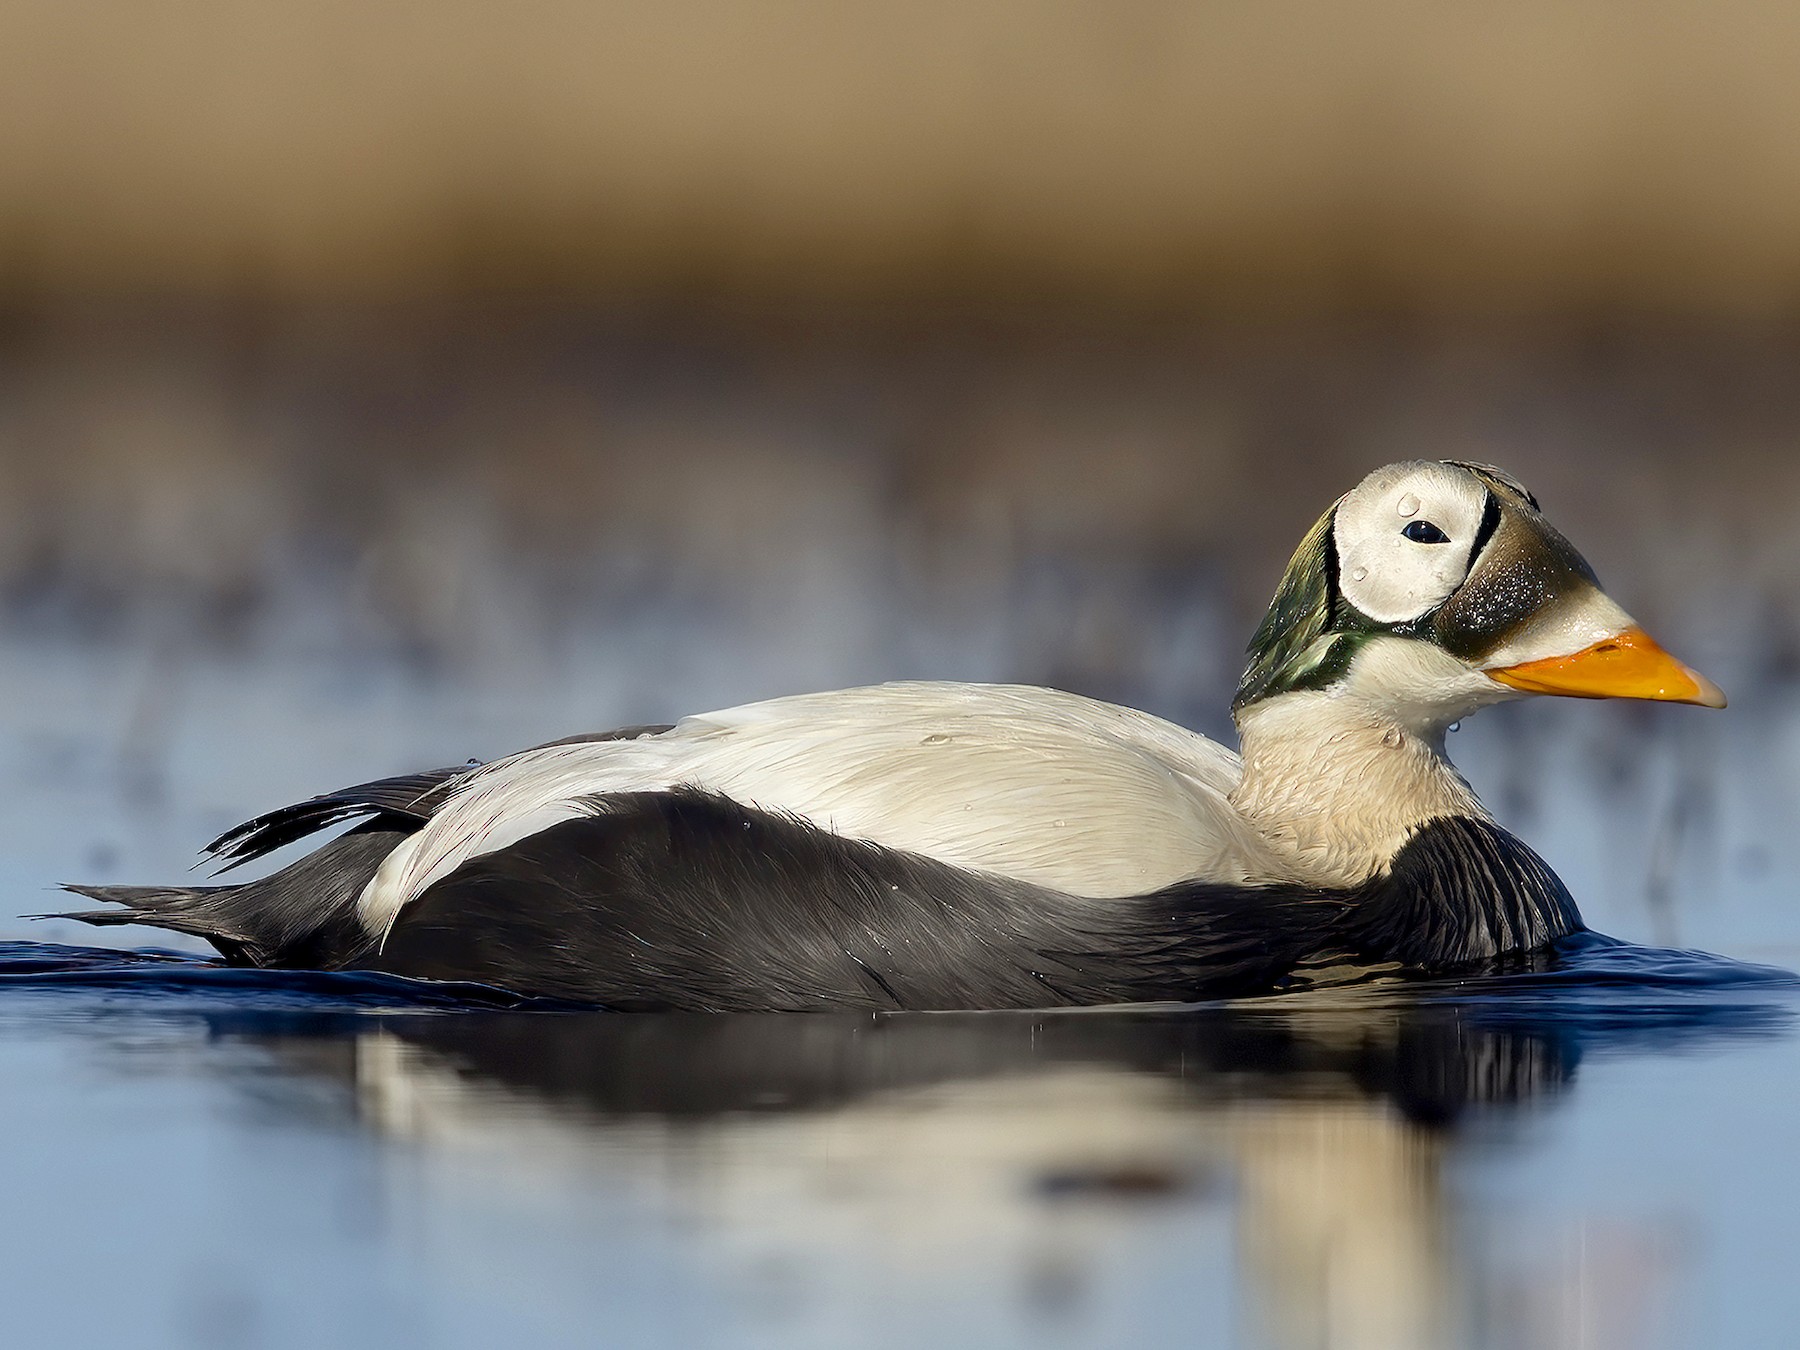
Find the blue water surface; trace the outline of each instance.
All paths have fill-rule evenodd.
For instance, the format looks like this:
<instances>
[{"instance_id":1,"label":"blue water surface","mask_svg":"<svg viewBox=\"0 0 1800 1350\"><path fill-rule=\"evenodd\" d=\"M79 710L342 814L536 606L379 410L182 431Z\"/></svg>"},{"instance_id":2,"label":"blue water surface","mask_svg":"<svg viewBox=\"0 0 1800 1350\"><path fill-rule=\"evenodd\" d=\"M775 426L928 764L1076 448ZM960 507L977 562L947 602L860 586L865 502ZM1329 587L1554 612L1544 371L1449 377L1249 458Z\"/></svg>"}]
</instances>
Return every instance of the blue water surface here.
<instances>
[{"instance_id":1,"label":"blue water surface","mask_svg":"<svg viewBox=\"0 0 1800 1350\"><path fill-rule=\"evenodd\" d=\"M1581 934L1540 971L1465 980L1387 981L1228 1003L1030 1013L850 1015L620 1015L524 1003L502 992L368 975L234 970L191 954L0 942L0 1185L12 1218L0 1238L10 1325L31 1345L187 1346L768 1345L1780 1345L1800 1315L1800 1292L1778 1274L1800 1243L1800 1187L1786 1163L1800 1117L1800 978L1768 967Z\"/></svg>"},{"instance_id":2,"label":"blue water surface","mask_svg":"<svg viewBox=\"0 0 1800 1350\"><path fill-rule=\"evenodd\" d=\"M766 687L708 657L718 636L671 621L670 634L616 631L473 678L422 680L381 665L309 656L304 624L285 624L278 659L13 642L0 653L10 718L0 730L0 890L0 1279L7 1343L39 1347L771 1347L1530 1347L1787 1347L1799 1340L1800 989L1778 966L1800 966L1800 697L1738 697L1744 682L1708 664L1738 700L1730 715L1553 704L1483 713L1452 740L1457 761L1503 820L1552 862L1595 926L1633 941L1572 938L1543 969L1482 979L1357 984L1221 1005L985 1014L621 1017L379 977L228 970L173 935L8 918L63 907L56 882L179 882L198 844L251 814L349 782L788 689L891 675L918 655L865 654L868 669L770 668ZM916 658L932 673L996 677L942 652Z\"/></svg>"}]
</instances>

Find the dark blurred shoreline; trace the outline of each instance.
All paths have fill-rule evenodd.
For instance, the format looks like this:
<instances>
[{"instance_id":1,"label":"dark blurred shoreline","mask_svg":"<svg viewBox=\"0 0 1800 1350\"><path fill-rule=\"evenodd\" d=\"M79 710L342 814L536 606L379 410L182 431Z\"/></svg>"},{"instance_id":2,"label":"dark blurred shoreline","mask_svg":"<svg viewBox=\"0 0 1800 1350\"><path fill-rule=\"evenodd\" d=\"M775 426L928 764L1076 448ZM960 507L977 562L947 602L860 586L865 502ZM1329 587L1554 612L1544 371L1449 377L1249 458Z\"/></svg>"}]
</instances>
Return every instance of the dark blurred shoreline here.
<instances>
[{"instance_id":1,"label":"dark blurred shoreline","mask_svg":"<svg viewBox=\"0 0 1800 1350\"><path fill-rule=\"evenodd\" d=\"M1800 539L1786 526L1800 494L1800 329L1765 323L1450 321L1388 318L1164 319L1064 309L820 310L668 306L609 309L518 297L348 305L62 297L0 314L0 614L8 625L120 634L173 624L187 641L242 643L297 600L335 610L345 637L447 661L494 641L547 640L647 605L805 604L889 607L903 624L981 623L1048 587L1104 630L1106 613L1204 602L1233 659L1296 538L1331 500L1377 463L1411 456L1490 460L1521 474L1634 610L1714 647L1757 641L1757 661L1784 667L1800 642ZM1131 646L1132 635L1096 631L1090 646Z\"/></svg>"}]
</instances>

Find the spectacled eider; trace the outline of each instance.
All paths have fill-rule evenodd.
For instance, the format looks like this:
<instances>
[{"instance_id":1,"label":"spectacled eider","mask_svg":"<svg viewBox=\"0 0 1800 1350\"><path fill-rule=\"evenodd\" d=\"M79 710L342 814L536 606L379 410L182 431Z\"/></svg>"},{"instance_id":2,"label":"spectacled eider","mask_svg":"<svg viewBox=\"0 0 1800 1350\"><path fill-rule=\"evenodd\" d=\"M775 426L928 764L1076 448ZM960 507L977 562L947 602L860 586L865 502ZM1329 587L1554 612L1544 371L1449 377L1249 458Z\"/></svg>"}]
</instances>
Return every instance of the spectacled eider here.
<instances>
[{"instance_id":1,"label":"spectacled eider","mask_svg":"<svg viewBox=\"0 0 1800 1350\"><path fill-rule=\"evenodd\" d=\"M1194 998L1275 988L1297 965L1339 958L1433 970L1539 948L1583 926L1575 903L1548 865L1492 819L1445 756L1445 729L1486 705L1532 693L1725 704L1718 688L1662 651L1600 588L1592 571L1519 482L1492 468L1458 462L1406 462L1379 469L1331 507L1302 541L1254 638L1233 707L1241 753L1144 713L1044 688L912 682L792 697L533 748L492 762L382 779L258 816L208 846L212 858L234 867L341 821L354 827L260 881L198 888L71 886L119 908L71 915L95 924L150 924L206 938L233 964L383 971L631 1009L994 1008Z\"/></svg>"}]
</instances>

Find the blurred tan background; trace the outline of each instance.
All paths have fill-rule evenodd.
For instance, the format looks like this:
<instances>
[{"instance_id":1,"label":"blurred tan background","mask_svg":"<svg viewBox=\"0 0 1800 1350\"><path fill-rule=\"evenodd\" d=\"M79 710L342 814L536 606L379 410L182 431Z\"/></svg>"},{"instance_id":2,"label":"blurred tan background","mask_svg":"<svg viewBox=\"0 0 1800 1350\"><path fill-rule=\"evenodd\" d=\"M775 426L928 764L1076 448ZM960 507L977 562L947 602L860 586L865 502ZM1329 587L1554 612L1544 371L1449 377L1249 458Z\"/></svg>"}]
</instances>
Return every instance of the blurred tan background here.
<instances>
[{"instance_id":1,"label":"blurred tan background","mask_svg":"<svg viewBox=\"0 0 1800 1350\"><path fill-rule=\"evenodd\" d=\"M1382 0L1356 5L1071 0L908 3L386 0L272 5L213 0L147 8L95 0L11 0L0 50L0 276L11 286L354 295L522 285L607 295L1062 299L1163 309L1361 306L1512 312L1602 305L1697 314L1790 315L1800 294L1799 12L1775 2L1523 4L1479 8Z\"/></svg>"}]
</instances>

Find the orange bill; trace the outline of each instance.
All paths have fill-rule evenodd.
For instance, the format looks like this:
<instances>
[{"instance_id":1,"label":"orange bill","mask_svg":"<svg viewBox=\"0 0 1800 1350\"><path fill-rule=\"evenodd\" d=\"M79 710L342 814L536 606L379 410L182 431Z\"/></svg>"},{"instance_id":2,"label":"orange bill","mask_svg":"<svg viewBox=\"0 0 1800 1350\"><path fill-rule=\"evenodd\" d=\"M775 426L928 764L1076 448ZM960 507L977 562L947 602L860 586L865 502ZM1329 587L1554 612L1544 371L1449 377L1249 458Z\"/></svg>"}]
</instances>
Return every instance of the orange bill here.
<instances>
[{"instance_id":1,"label":"orange bill","mask_svg":"<svg viewBox=\"0 0 1800 1350\"><path fill-rule=\"evenodd\" d=\"M1688 703L1717 708L1726 707L1725 695L1714 682L1672 657L1641 628L1633 627L1572 654L1533 661L1487 671L1492 679L1520 691L1591 698L1627 698Z\"/></svg>"}]
</instances>

